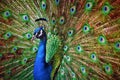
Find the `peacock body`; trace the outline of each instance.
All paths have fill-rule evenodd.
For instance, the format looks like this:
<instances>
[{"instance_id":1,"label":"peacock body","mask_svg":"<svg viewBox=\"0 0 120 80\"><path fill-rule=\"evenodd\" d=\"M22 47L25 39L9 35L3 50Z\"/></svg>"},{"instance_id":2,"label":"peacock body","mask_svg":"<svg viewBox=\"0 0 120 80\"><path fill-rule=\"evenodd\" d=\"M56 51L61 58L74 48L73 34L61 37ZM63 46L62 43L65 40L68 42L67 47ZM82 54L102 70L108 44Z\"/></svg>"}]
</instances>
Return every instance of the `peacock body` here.
<instances>
[{"instance_id":1,"label":"peacock body","mask_svg":"<svg viewBox=\"0 0 120 80\"><path fill-rule=\"evenodd\" d=\"M120 20L120 0L1 0L0 3L0 80L54 80L111 80L119 80L120 78ZM34 21L39 18L44 18L48 21ZM37 38L32 43L31 39Z\"/></svg>"}]
</instances>

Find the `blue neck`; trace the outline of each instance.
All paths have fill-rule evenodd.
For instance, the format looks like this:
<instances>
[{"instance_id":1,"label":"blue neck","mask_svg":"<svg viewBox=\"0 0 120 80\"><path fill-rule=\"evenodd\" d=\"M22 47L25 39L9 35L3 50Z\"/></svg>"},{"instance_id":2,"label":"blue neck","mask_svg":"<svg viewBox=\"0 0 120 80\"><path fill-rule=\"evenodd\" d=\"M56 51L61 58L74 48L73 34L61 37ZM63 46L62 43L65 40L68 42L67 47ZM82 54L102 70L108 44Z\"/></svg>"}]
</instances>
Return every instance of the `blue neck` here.
<instances>
[{"instance_id":1,"label":"blue neck","mask_svg":"<svg viewBox=\"0 0 120 80\"><path fill-rule=\"evenodd\" d=\"M46 40L47 42L46 38L42 40L41 40L39 44L38 53L37 51L36 61L41 62L47 63L45 62L46 52Z\"/></svg>"},{"instance_id":2,"label":"blue neck","mask_svg":"<svg viewBox=\"0 0 120 80\"><path fill-rule=\"evenodd\" d=\"M52 69L50 65L46 63L45 59L46 55L46 42L47 40L45 36L40 42L39 44L38 53L37 53L34 65L34 80L50 80L50 76L51 70Z\"/></svg>"}]
</instances>

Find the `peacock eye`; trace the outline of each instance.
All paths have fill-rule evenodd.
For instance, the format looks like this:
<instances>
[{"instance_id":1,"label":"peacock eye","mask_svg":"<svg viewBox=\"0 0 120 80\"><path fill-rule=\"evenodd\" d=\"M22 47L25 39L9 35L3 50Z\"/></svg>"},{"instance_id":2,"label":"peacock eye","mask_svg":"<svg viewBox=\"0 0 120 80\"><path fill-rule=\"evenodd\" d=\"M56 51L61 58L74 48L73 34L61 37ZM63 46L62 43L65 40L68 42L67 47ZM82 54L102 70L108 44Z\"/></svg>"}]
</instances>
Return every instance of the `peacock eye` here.
<instances>
[{"instance_id":1,"label":"peacock eye","mask_svg":"<svg viewBox=\"0 0 120 80\"><path fill-rule=\"evenodd\" d=\"M76 6L72 6L70 9L70 14L73 15L75 14L76 10Z\"/></svg>"},{"instance_id":2,"label":"peacock eye","mask_svg":"<svg viewBox=\"0 0 120 80\"><path fill-rule=\"evenodd\" d=\"M80 66L80 70L83 75L86 75L86 68L84 66Z\"/></svg>"},{"instance_id":3,"label":"peacock eye","mask_svg":"<svg viewBox=\"0 0 120 80\"><path fill-rule=\"evenodd\" d=\"M112 74L112 66L111 68L110 64L105 64L104 67L105 71L108 75Z\"/></svg>"},{"instance_id":4,"label":"peacock eye","mask_svg":"<svg viewBox=\"0 0 120 80\"><path fill-rule=\"evenodd\" d=\"M81 51L81 46L77 46L77 50L80 51Z\"/></svg>"},{"instance_id":5,"label":"peacock eye","mask_svg":"<svg viewBox=\"0 0 120 80\"><path fill-rule=\"evenodd\" d=\"M30 39L32 38L32 34L28 32L28 33L25 34L25 38L29 40Z\"/></svg>"},{"instance_id":6,"label":"peacock eye","mask_svg":"<svg viewBox=\"0 0 120 80\"><path fill-rule=\"evenodd\" d=\"M120 43L118 43L117 42L116 47L120 48Z\"/></svg>"},{"instance_id":7,"label":"peacock eye","mask_svg":"<svg viewBox=\"0 0 120 80\"><path fill-rule=\"evenodd\" d=\"M88 33L90 31L90 27L86 25L83 26L83 31L84 33Z\"/></svg>"},{"instance_id":8,"label":"peacock eye","mask_svg":"<svg viewBox=\"0 0 120 80\"><path fill-rule=\"evenodd\" d=\"M47 2L43 1L41 3L41 9L44 10L46 9L46 3Z\"/></svg>"},{"instance_id":9,"label":"peacock eye","mask_svg":"<svg viewBox=\"0 0 120 80\"><path fill-rule=\"evenodd\" d=\"M71 37L73 36L74 30L73 29L69 29L68 32L68 36Z\"/></svg>"},{"instance_id":10,"label":"peacock eye","mask_svg":"<svg viewBox=\"0 0 120 80\"><path fill-rule=\"evenodd\" d=\"M7 18L8 17L10 16L10 12L9 11L5 11L4 14Z\"/></svg>"},{"instance_id":11,"label":"peacock eye","mask_svg":"<svg viewBox=\"0 0 120 80\"><path fill-rule=\"evenodd\" d=\"M65 70L61 69L61 75L64 75L64 71Z\"/></svg>"},{"instance_id":12,"label":"peacock eye","mask_svg":"<svg viewBox=\"0 0 120 80\"><path fill-rule=\"evenodd\" d=\"M98 61L97 60L96 54L94 53L93 52L90 56L91 60L94 62Z\"/></svg>"},{"instance_id":13,"label":"peacock eye","mask_svg":"<svg viewBox=\"0 0 120 80\"><path fill-rule=\"evenodd\" d=\"M64 67L60 67L62 68L60 69L61 75L64 75L65 74L65 70Z\"/></svg>"},{"instance_id":14,"label":"peacock eye","mask_svg":"<svg viewBox=\"0 0 120 80\"><path fill-rule=\"evenodd\" d=\"M55 0L55 4L58 5L59 5L60 1L61 0Z\"/></svg>"},{"instance_id":15,"label":"peacock eye","mask_svg":"<svg viewBox=\"0 0 120 80\"><path fill-rule=\"evenodd\" d=\"M107 65L106 67L105 65L105 70L108 71L110 71L110 67Z\"/></svg>"},{"instance_id":16,"label":"peacock eye","mask_svg":"<svg viewBox=\"0 0 120 80\"><path fill-rule=\"evenodd\" d=\"M8 37L12 36L10 35L12 34L8 32L6 35Z\"/></svg>"},{"instance_id":17,"label":"peacock eye","mask_svg":"<svg viewBox=\"0 0 120 80\"><path fill-rule=\"evenodd\" d=\"M110 9L108 6L103 6L103 10L105 13L109 13Z\"/></svg>"},{"instance_id":18,"label":"peacock eye","mask_svg":"<svg viewBox=\"0 0 120 80\"><path fill-rule=\"evenodd\" d=\"M98 43L102 45L105 45L107 42L106 38L104 37L106 36L100 35L98 38Z\"/></svg>"},{"instance_id":19,"label":"peacock eye","mask_svg":"<svg viewBox=\"0 0 120 80\"><path fill-rule=\"evenodd\" d=\"M28 20L28 16L27 15L23 15L23 20Z\"/></svg>"},{"instance_id":20,"label":"peacock eye","mask_svg":"<svg viewBox=\"0 0 120 80\"><path fill-rule=\"evenodd\" d=\"M35 47L32 49L35 51L37 51L37 48Z\"/></svg>"},{"instance_id":21,"label":"peacock eye","mask_svg":"<svg viewBox=\"0 0 120 80\"><path fill-rule=\"evenodd\" d=\"M30 38L31 36L31 34L27 34L27 37Z\"/></svg>"},{"instance_id":22,"label":"peacock eye","mask_svg":"<svg viewBox=\"0 0 120 80\"><path fill-rule=\"evenodd\" d=\"M15 51L18 49L14 48L14 52Z\"/></svg>"},{"instance_id":23,"label":"peacock eye","mask_svg":"<svg viewBox=\"0 0 120 80\"><path fill-rule=\"evenodd\" d=\"M95 54L92 54L91 57L92 59L96 59L96 58Z\"/></svg>"},{"instance_id":24,"label":"peacock eye","mask_svg":"<svg viewBox=\"0 0 120 80\"><path fill-rule=\"evenodd\" d=\"M73 71L71 75L72 75L72 78L75 78L75 73Z\"/></svg>"},{"instance_id":25,"label":"peacock eye","mask_svg":"<svg viewBox=\"0 0 120 80\"><path fill-rule=\"evenodd\" d=\"M101 36L99 40L101 40L99 41L103 43L105 41L104 37Z\"/></svg>"},{"instance_id":26,"label":"peacock eye","mask_svg":"<svg viewBox=\"0 0 120 80\"><path fill-rule=\"evenodd\" d=\"M81 46L79 45L77 45L76 48L76 52L79 53L83 52L83 50Z\"/></svg>"},{"instance_id":27,"label":"peacock eye","mask_svg":"<svg viewBox=\"0 0 120 80\"><path fill-rule=\"evenodd\" d=\"M60 18L59 23L62 24L64 24L65 20L63 16L61 17Z\"/></svg>"},{"instance_id":28,"label":"peacock eye","mask_svg":"<svg viewBox=\"0 0 120 80\"><path fill-rule=\"evenodd\" d=\"M35 46L32 47L32 52L34 53L39 49Z\"/></svg>"},{"instance_id":29,"label":"peacock eye","mask_svg":"<svg viewBox=\"0 0 120 80\"><path fill-rule=\"evenodd\" d=\"M102 12L104 15L108 15L110 13L111 9L111 5L109 3L105 3L102 8Z\"/></svg>"},{"instance_id":30,"label":"peacock eye","mask_svg":"<svg viewBox=\"0 0 120 80\"><path fill-rule=\"evenodd\" d=\"M13 50L16 51L17 49L17 47L14 47Z\"/></svg>"},{"instance_id":31,"label":"peacock eye","mask_svg":"<svg viewBox=\"0 0 120 80\"><path fill-rule=\"evenodd\" d=\"M27 62L27 58L24 58L23 61L26 62Z\"/></svg>"},{"instance_id":32,"label":"peacock eye","mask_svg":"<svg viewBox=\"0 0 120 80\"><path fill-rule=\"evenodd\" d=\"M11 51L11 53L15 53L17 50L18 49L17 46L14 46Z\"/></svg>"},{"instance_id":33,"label":"peacock eye","mask_svg":"<svg viewBox=\"0 0 120 80\"><path fill-rule=\"evenodd\" d=\"M115 49L116 51L120 51L120 41L118 41L113 45L115 45Z\"/></svg>"},{"instance_id":34,"label":"peacock eye","mask_svg":"<svg viewBox=\"0 0 120 80\"><path fill-rule=\"evenodd\" d=\"M28 59L25 57L24 57L21 62L22 65L25 65Z\"/></svg>"},{"instance_id":35,"label":"peacock eye","mask_svg":"<svg viewBox=\"0 0 120 80\"><path fill-rule=\"evenodd\" d=\"M64 48L63 48L65 52L68 51L68 46L66 45L65 44Z\"/></svg>"},{"instance_id":36,"label":"peacock eye","mask_svg":"<svg viewBox=\"0 0 120 80\"><path fill-rule=\"evenodd\" d=\"M82 31L86 34L90 32L90 28L89 24L84 24L83 29L82 27Z\"/></svg>"},{"instance_id":37,"label":"peacock eye","mask_svg":"<svg viewBox=\"0 0 120 80\"><path fill-rule=\"evenodd\" d=\"M66 58L69 63L70 59L71 61L70 56L67 56Z\"/></svg>"},{"instance_id":38,"label":"peacock eye","mask_svg":"<svg viewBox=\"0 0 120 80\"><path fill-rule=\"evenodd\" d=\"M85 8L87 10L91 10L93 6L93 3L91 2L87 2Z\"/></svg>"},{"instance_id":39,"label":"peacock eye","mask_svg":"<svg viewBox=\"0 0 120 80\"><path fill-rule=\"evenodd\" d=\"M29 16L26 14L20 14L22 22L29 22L30 20Z\"/></svg>"},{"instance_id":40,"label":"peacock eye","mask_svg":"<svg viewBox=\"0 0 120 80\"><path fill-rule=\"evenodd\" d=\"M6 34L5 32L4 39L6 39L6 40L12 36L11 32L7 32Z\"/></svg>"},{"instance_id":41,"label":"peacock eye","mask_svg":"<svg viewBox=\"0 0 120 80\"><path fill-rule=\"evenodd\" d=\"M81 70L84 74L85 72L85 68L83 67L82 66Z\"/></svg>"},{"instance_id":42,"label":"peacock eye","mask_svg":"<svg viewBox=\"0 0 120 80\"><path fill-rule=\"evenodd\" d=\"M2 14L3 17L6 18L10 18L8 17L12 16L12 14L10 10L5 10Z\"/></svg>"},{"instance_id":43,"label":"peacock eye","mask_svg":"<svg viewBox=\"0 0 120 80\"><path fill-rule=\"evenodd\" d=\"M53 16L51 21L52 25L55 25L56 21L54 17Z\"/></svg>"}]
</instances>

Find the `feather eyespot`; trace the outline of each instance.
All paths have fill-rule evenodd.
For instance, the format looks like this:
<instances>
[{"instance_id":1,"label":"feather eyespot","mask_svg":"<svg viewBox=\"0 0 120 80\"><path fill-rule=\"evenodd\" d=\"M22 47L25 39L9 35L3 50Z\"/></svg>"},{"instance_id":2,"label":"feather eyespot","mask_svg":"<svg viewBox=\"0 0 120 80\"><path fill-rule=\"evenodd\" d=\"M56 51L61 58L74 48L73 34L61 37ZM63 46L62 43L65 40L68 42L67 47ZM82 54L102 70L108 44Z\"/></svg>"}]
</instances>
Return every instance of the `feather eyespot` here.
<instances>
[{"instance_id":1,"label":"feather eyespot","mask_svg":"<svg viewBox=\"0 0 120 80\"><path fill-rule=\"evenodd\" d=\"M81 70L84 74L85 72L85 68L83 66Z\"/></svg>"},{"instance_id":2,"label":"feather eyespot","mask_svg":"<svg viewBox=\"0 0 120 80\"><path fill-rule=\"evenodd\" d=\"M98 38L98 43L102 45L103 45L107 44L107 40L105 36L104 35L100 35Z\"/></svg>"},{"instance_id":3,"label":"feather eyespot","mask_svg":"<svg viewBox=\"0 0 120 80\"><path fill-rule=\"evenodd\" d=\"M105 70L108 71L110 71L110 67L109 66L105 66Z\"/></svg>"},{"instance_id":4,"label":"feather eyespot","mask_svg":"<svg viewBox=\"0 0 120 80\"><path fill-rule=\"evenodd\" d=\"M28 36L29 37L30 37L29 33Z\"/></svg>"},{"instance_id":5,"label":"feather eyespot","mask_svg":"<svg viewBox=\"0 0 120 80\"><path fill-rule=\"evenodd\" d=\"M103 9L105 12L109 11L109 7L108 6L104 6Z\"/></svg>"},{"instance_id":6,"label":"feather eyespot","mask_svg":"<svg viewBox=\"0 0 120 80\"><path fill-rule=\"evenodd\" d=\"M60 1L61 0L55 0L55 4L58 5L59 5Z\"/></svg>"},{"instance_id":7,"label":"feather eyespot","mask_svg":"<svg viewBox=\"0 0 120 80\"><path fill-rule=\"evenodd\" d=\"M62 68L61 73L63 76L64 74L64 70Z\"/></svg>"},{"instance_id":8,"label":"feather eyespot","mask_svg":"<svg viewBox=\"0 0 120 80\"><path fill-rule=\"evenodd\" d=\"M104 37L101 36L100 39L99 39L102 44L105 40Z\"/></svg>"},{"instance_id":9,"label":"feather eyespot","mask_svg":"<svg viewBox=\"0 0 120 80\"><path fill-rule=\"evenodd\" d=\"M92 60L96 60L96 55L95 54L91 54L91 58Z\"/></svg>"},{"instance_id":10,"label":"feather eyespot","mask_svg":"<svg viewBox=\"0 0 120 80\"><path fill-rule=\"evenodd\" d=\"M120 43L119 43L115 45L117 46L116 47L120 48L118 47L120 47Z\"/></svg>"},{"instance_id":11,"label":"feather eyespot","mask_svg":"<svg viewBox=\"0 0 120 80\"><path fill-rule=\"evenodd\" d=\"M10 37L10 33L5 34L9 37Z\"/></svg>"},{"instance_id":12,"label":"feather eyespot","mask_svg":"<svg viewBox=\"0 0 120 80\"><path fill-rule=\"evenodd\" d=\"M75 78L75 74L76 73L72 72L72 77Z\"/></svg>"},{"instance_id":13,"label":"feather eyespot","mask_svg":"<svg viewBox=\"0 0 120 80\"><path fill-rule=\"evenodd\" d=\"M46 9L46 3L47 2L43 1L41 3L41 9L44 10Z\"/></svg>"},{"instance_id":14,"label":"feather eyespot","mask_svg":"<svg viewBox=\"0 0 120 80\"><path fill-rule=\"evenodd\" d=\"M120 50L120 41L116 41L118 42L115 42L114 46L115 50L119 52Z\"/></svg>"},{"instance_id":15,"label":"feather eyespot","mask_svg":"<svg viewBox=\"0 0 120 80\"><path fill-rule=\"evenodd\" d=\"M92 2L87 2L86 5L86 9L89 10L92 8L93 4Z\"/></svg>"},{"instance_id":16,"label":"feather eyespot","mask_svg":"<svg viewBox=\"0 0 120 80\"><path fill-rule=\"evenodd\" d=\"M102 7L102 12L104 15L108 15L110 12L112 8L112 7L107 1Z\"/></svg>"},{"instance_id":17,"label":"feather eyespot","mask_svg":"<svg viewBox=\"0 0 120 80\"><path fill-rule=\"evenodd\" d=\"M29 22L30 20L29 16L26 14L20 14L22 22Z\"/></svg>"},{"instance_id":18,"label":"feather eyespot","mask_svg":"<svg viewBox=\"0 0 120 80\"><path fill-rule=\"evenodd\" d=\"M61 17L60 18L59 23L62 24L64 24L65 20L63 16Z\"/></svg>"},{"instance_id":19,"label":"feather eyespot","mask_svg":"<svg viewBox=\"0 0 120 80\"><path fill-rule=\"evenodd\" d=\"M14 51L18 50L16 49L18 48L13 48Z\"/></svg>"},{"instance_id":20,"label":"feather eyespot","mask_svg":"<svg viewBox=\"0 0 120 80\"><path fill-rule=\"evenodd\" d=\"M25 39L29 39L28 40L32 38L32 34L28 32L28 33L25 34Z\"/></svg>"},{"instance_id":21,"label":"feather eyespot","mask_svg":"<svg viewBox=\"0 0 120 80\"><path fill-rule=\"evenodd\" d=\"M80 66L80 71L83 72L81 73L85 75L86 73L86 68L84 66Z\"/></svg>"},{"instance_id":22,"label":"feather eyespot","mask_svg":"<svg viewBox=\"0 0 120 80\"><path fill-rule=\"evenodd\" d=\"M27 58L24 58L24 62L28 61L27 60Z\"/></svg>"},{"instance_id":23,"label":"feather eyespot","mask_svg":"<svg viewBox=\"0 0 120 80\"><path fill-rule=\"evenodd\" d=\"M35 46L32 47L32 52L34 53L39 49Z\"/></svg>"},{"instance_id":24,"label":"feather eyespot","mask_svg":"<svg viewBox=\"0 0 120 80\"><path fill-rule=\"evenodd\" d=\"M112 66L109 64L105 64L104 66L105 72L109 75L111 75L113 73L112 70Z\"/></svg>"},{"instance_id":25,"label":"feather eyespot","mask_svg":"<svg viewBox=\"0 0 120 80\"><path fill-rule=\"evenodd\" d=\"M9 32L6 34L9 38L11 35L11 33Z\"/></svg>"},{"instance_id":26,"label":"feather eyespot","mask_svg":"<svg viewBox=\"0 0 120 80\"><path fill-rule=\"evenodd\" d=\"M120 43L118 41L116 44L117 49L118 48L120 48Z\"/></svg>"},{"instance_id":27,"label":"feather eyespot","mask_svg":"<svg viewBox=\"0 0 120 80\"><path fill-rule=\"evenodd\" d=\"M12 33L10 32L6 32L4 35L4 39L6 39L6 40L10 38L12 35Z\"/></svg>"},{"instance_id":28,"label":"feather eyespot","mask_svg":"<svg viewBox=\"0 0 120 80\"><path fill-rule=\"evenodd\" d=\"M68 56L66 57L67 61L70 61L70 56Z\"/></svg>"},{"instance_id":29,"label":"feather eyespot","mask_svg":"<svg viewBox=\"0 0 120 80\"><path fill-rule=\"evenodd\" d=\"M64 48L63 48L65 52L68 51L68 46L66 45L65 44Z\"/></svg>"},{"instance_id":30,"label":"feather eyespot","mask_svg":"<svg viewBox=\"0 0 120 80\"><path fill-rule=\"evenodd\" d=\"M76 6L72 6L70 9L70 14L73 15L75 14L76 10Z\"/></svg>"},{"instance_id":31,"label":"feather eyespot","mask_svg":"<svg viewBox=\"0 0 120 80\"><path fill-rule=\"evenodd\" d=\"M84 31L88 31L89 29L89 27L88 26L84 26Z\"/></svg>"},{"instance_id":32,"label":"feather eyespot","mask_svg":"<svg viewBox=\"0 0 120 80\"><path fill-rule=\"evenodd\" d=\"M23 19L26 20L28 20L28 16L27 15L23 15Z\"/></svg>"},{"instance_id":33,"label":"feather eyespot","mask_svg":"<svg viewBox=\"0 0 120 80\"><path fill-rule=\"evenodd\" d=\"M90 25L88 24L84 24L82 28L82 30L84 34L88 34L91 30Z\"/></svg>"},{"instance_id":34,"label":"feather eyespot","mask_svg":"<svg viewBox=\"0 0 120 80\"><path fill-rule=\"evenodd\" d=\"M18 47L17 46L13 46L12 51L11 49L11 53L15 53L18 49Z\"/></svg>"},{"instance_id":35,"label":"feather eyespot","mask_svg":"<svg viewBox=\"0 0 120 80\"><path fill-rule=\"evenodd\" d=\"M73 36L74 32L74 30L73 29L69 29L68 32L68 36L71 37Z\"/></svg>"},{"instance_id":36,"label":"feather eyespot","mask_svg":"<svg viewBox=\"0 0 120 80\"><path fill-rule=\"evenodd\" d=\"M12 16L12 14L10 10L7 10L3 12L2 16L5 18L10 18L8 17Z\"/></svg>"},{"instance_id":37,"label":"feather eyespot","mask_svg":"<svg viewBox=\"0 0 120 80\"><path fill-rule=\"evenodd\" d=\"M6 11L5 14L7 17L10 16L10 12L8 11Z\"/></svg>"},{"instance_id":38,"label":"feather eyespot","mask_svg":"<svg viewBox=\"0 0 120 80\"><path fill-rule=\"evenodd\" d=\"M82 47L79 45L77 45L76 48L75 48L77 53L82 53L83 51Z\"/></svg>"},{"instance_id":39,"label":"feather eyespot","mask_svg":"<svg viewBox=\"0 0 120 80\"><path fill-rule=\"evenodd\" d=\"M94 63L98 62L98 60L95 52L94 52L90 54L90 58L92 62L96 62Z\"/></svg>"},{"instance_id":40,"label":"feather eyespot","mask_svg":"<svg viewBox=\"0 0 120 80\"><path fill-rule=\"evenodd\" d=\"M52 17L51 24L54 25L56 24L56 20L55 17Z\"/></svg>"}]
</instances>

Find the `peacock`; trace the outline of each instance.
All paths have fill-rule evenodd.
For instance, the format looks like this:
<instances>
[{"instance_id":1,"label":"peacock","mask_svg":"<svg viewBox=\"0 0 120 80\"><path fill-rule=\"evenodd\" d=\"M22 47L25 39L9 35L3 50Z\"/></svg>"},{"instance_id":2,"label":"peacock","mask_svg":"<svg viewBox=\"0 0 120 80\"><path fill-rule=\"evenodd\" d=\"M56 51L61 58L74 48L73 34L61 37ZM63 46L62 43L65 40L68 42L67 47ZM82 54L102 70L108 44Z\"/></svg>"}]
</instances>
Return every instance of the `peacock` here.
<instances>
[{"instance_id":1,"label":"peacock","mask_svg":"<svg viewBox=\"0 0 120 80\"><path fill-rule=\"evenodd\" d=\"M0 80L120 80L120 0L0 0Z\"/></svg>"}]
</instances>

